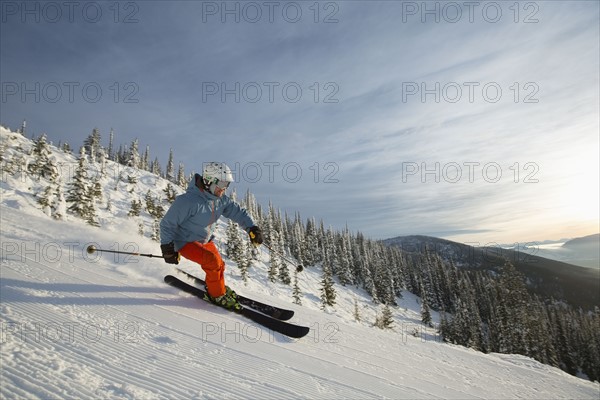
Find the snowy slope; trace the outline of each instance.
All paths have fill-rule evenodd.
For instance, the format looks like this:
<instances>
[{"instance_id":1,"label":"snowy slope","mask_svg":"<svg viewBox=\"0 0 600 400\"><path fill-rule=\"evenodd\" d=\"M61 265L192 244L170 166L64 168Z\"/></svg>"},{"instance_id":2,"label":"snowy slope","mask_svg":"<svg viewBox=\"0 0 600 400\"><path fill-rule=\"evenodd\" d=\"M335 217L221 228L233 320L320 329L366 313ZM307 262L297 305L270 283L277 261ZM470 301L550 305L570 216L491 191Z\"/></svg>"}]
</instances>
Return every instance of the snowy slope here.
<instances>
[{"instance_id":1,"label":"snowy slope","mask_svg":"<svg viewBox=\"0 0 600 400\"><path fill-rule=\"evenodd\" d=\"M158 243L138 234L138 219L126 218L131 196L144 195L149 187L158 192L167 183L141 171L136 191L114 190L114 175L108 174L102 181L106 198L109 194L114 207L111 212L99 207L100 229L69 215L64 222L51 219L39 207L30 193L38 191L43 184L23 176L4 175L1 183L0 328L0 398L346 398L599 398L600 386L521 356L486 354L440 342L433 331L420 331L418 305L413 295L407 293L395 313L394 331L384 331L371 327L377 308L359 291L338 287L338 306L325 312L319 310L319 270L309 269L302 273L303 307L292 304L290 287L267 282L267 253L253 267L247 287L241 280L237 268L228 261L227 282L242 294L297 310L292 321L311 326L311 335L297 341L265 330L243 318L199 300L162 283L162 277L174 269L160 260L85 253L88 244L110 249L159 254ZM352 316L355 297L359 302L363 320L357 323ZM10 135L23 146L30 146L25 139L1 130L3 142ZM54 152L57 162L74 163L72 156ZM185 261L180 265L192 272L202 274L197 266ZM226 225L222 224L217 239L222 242ZM148 217L142 221L148 227L152 224ZM110 163L106 168L124 168ZM12 143L4 156L11 155Z\"/></svg>"}]
</instances>

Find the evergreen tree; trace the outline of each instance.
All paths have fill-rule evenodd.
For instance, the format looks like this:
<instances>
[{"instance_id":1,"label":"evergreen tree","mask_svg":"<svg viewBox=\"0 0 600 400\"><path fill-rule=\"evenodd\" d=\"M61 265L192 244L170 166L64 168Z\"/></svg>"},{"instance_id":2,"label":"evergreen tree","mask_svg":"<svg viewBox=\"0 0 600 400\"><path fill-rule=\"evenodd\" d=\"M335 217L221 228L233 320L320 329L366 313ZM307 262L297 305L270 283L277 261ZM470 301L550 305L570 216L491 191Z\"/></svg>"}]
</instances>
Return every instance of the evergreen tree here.
<instances>
[{"instance_id":1,"label":"evergreen tree","mask_svg":"<svg viewBox=\"0 0 600 400\"><path fill-rule=\"evenodd\" d=\"M49 216L51 216L50 203L51 205L51 198L53 194L53 189L51 185L47 185L42 193L36 195L37 198L36 201L41 207L43 212Z\"/></svg>"},{"instance_id":2,"label":"evergreen tree","mask_svg":"<svg viewBox=\"0 0 600 400\"><path fill-rule=\"evenodd\" d=\"M90 187L90 194L92 198L93 201L101 201L103 193L103 189L99 178L97 177L92 180L92 183Z\"/></svg>"},{"instance_id":3,"label":"evergreen tree","mask_svg":"<svg viewBox=\"0 0 600 400\"><path fill-rule=\"evenodd\" d=\"M282 261L279 265L279 271L278 276L280 281L285 284L287 285L291 284L291 277L290 277L288 268L287 263L282 260Z\"/></svg>"},{"instance_id":4,"label":"evergreen tree","mask_svg":"<svg viewBox=\"0 0 600 400\"><path fill-rule=\"evenodd\" d=\"M98 128L94 128L91 133L84 141L84 146L86 154L89 155L90 162L95 163L97 160L97 155L100 148L101 138Z\"/></svg>"},{"instance_id":5,"label":"evergreen tree","mask_svg":"<svg viewBox=\"0 0 600 400\"><path fill-rule=\"evenodd\" d=\"M153 221L151 239L153 240L160 243L160 220L158 219L154 219Z\"/></svg>"},{"instance_id":6,"label":"evergreen tree","mask_svg":"<svg viewBox=\"0 0 600 400\"><path fill-rule=\"evenodd\" d=\"M70 154L72 153L72 149L70 145L69 144L65 142L62 146L61 149L64 153Z\"/></svg>"},{"instance_id":7,"label":"evergreen tree","mask_svg":"<svg viewBox=\"0 0 600 400\"><path fill-rule=\"evenodd\" d=\"M243 242L239 232L238 224L229 219L226 234L227 241L226 256L239 265L243 259L245 250L243 246Z\"/></svg>"},{"instance_id":8,"label":"evergreen tree","mask_svg":"<svg viewBox=\"0 0 600 400\"><path fill-rule=\"evenodd\" d=\"M302 304L301 297L302 299L302 293L299 286L299 282L298 273L299 275L298 269L294 270L293 289L293 293L292 291L294 302L295 304L300 305Z\"/></svg>"},{"instance_id":9,"label":"evergreen tree","mask_svg":"<svg viewBox=\"0 0 600 400\"><path fill-rule=\"evenodd\" d=\"M255 221L261 219L260 212L259 214L257 203L255 198L248 188L241 203L246 210L247 210L249 214Z\"/></svg>"},{"instance_id":10,"label":"evergreen tree","mask_svg":"<svg viewBox=\"0 0 600 400\"><path fill-rule=\"evenodd\" d=\"M150 171L150 160L149 162L150 154L150 150L148 144L145 149L144 153L140 161L140 164L139 169L146 171Z\"/></svg>"},{"instance_id":11,"label":"evergreen tree","mask_svg":"<svg viewBox=\"0 0 600 400\"><path fill-rule=\"evenodd\" d=\"M130 167L137 168L139 167L141 158L140 159L139 150L139 143L137 138L132 142L126 157L125 161L125 165Z\"/></svg>"},{"instance_id":12,"label":"evergreen tree","mask_svg":"<svg viewBox=\"0 0 600 400\"><path fill-rule=\"evenodd\" d=\"M100 174L101 176L105 176L106 171L106 167L107 155L106 150L102 147L100 147L97 154L97 159L100 164Z\"/></svg>"},{"instance_id":13,"label":"evergreen tree","mask_svg":"<svg viewBox=\"0 0 600 400\"><path fill-rule=\"evenodd\" d=\"M149 189L144 198L146 205L146 209L149 214L155 219L159 220L163 218L165 212L164 209L158 200L153 197Z\"/></svg>"},{"instance_id":14,"label":"evergreen tree","mask_svg":"<svg viewBox=\"0 0 600 400\"><path fill-rule=\"evenodd\" d=\"M575 347L573 341L573 337L572 333L573 325L571 320L566 312L560 312L563 310L557 309L555 321L557 330L557 346L559 353L560 368L562 369L570 374L575 375L578 371Z\"/></svg>"},{"instance_id":15,"label":"evergreen tree","mask_svg":"<svg viewBox=\"0 0 600 400\"><path fill-rule=\"evenodd\" d=\"M252 262L251 253L251 249L252 245L246 241L242 241L242 251L243 253L240 261L238 265L243 282L248 283L248 272L251 267Z\"/></svg>"},{"instance_id":16,"label":"evergreen tree","mask_svg":"<svg viewBox=\"0 0 600 400\"><path fill-rule=\"evenodd\" d=\"M151 165L150 170L153 174L160 177L162 174L161 167L157 157L155 157L155 158Z\"/></svg>"},{"instance_id":17,"label":"evergreen tree","mask_svg":"<svg viewBox=\"0 0 600 400\"><path fill-rule=\"evenodd\" d=\"M90 225L98 227L100 226L97 215L96 210L96 208L93 199L88 204L88 209L86 214L85 221Z\"/></svg>"},{"instance_id":18,"label":"evergreen tree","mask_svg":"<svg viewBox=\"0 0 600 400\"><path fill-rule=\"evenodd\" d=\"M375 326L381 329L391 329L393 325L394 321L393 318L393 314L388 304L384 304L382 311L380 316L379 313L376 317Z\"/></svg>"},{"instance_id":19,"label":"evergreen tree","mask_svg":"<svg viewBox=\"0 0 600 400\"><path fill-rule=\"evenodd\" d=\"M71 204L68 208L68 210L77 216L85 220L92 225L97 225L95 209L91 189L88 182L87 167L87 159L84 147L81 147L79 157L78 166L75 171L71 188L68 194L66 201Z\"/></svg>"},{"instance_id":20,"label":"evergreen tree","mask_svg":"<svg viewBox=\"0 0 600 400\"><path fill-rule=\"evenodd\" d=\"M168 160L165 174L165 178L169 181L174 183L178 182L176 179L174 162L173 149L170 149L169 156Z\"/></svg>"},{"instance_id":21,"label":"evergreen tree","mask_svg":"<svg viewBox=\"0 0 600 400\"><path fill-rule=\"evenodd\" d=\"M524 283L524 279L523 275L519 273L511 263L507 261L502 268L500 276L499 287L499 293L498 316L500 317L499 326L503 328L500 333L500 338L501 352L523 354L527 354L526 344L527 342L526 338L529 333L527 321L528 305L528 294Z\"/></svg>"},{"instance_id":22,"label":"evergreen tree","mask_svg":"<svg viewBox=\"0 0 600 400\"><path fill-rule=\"evenodd\" d=\"M421 320L423 324L429 327L432 327L432 318L427 299L428 298L424 297L421 302Z\"/></svg>"},{"instance_id":23,"label":"evergreen tree","mask_svg":"<svg viewBox=\"0 0 600 400\"><path fill-rule=\"evenodd\" d=\"M137 188L137 184L138 180L136 176L132 175L127 175L126 181L127 185L127 192L129 193L133 193L135 192Z\"/></svg>"},{"instance_id":24,"label":"evergreen tree","mask_svg":"<svg viewBox=\"0 0 600 400\"><path fill-rule=\"evenodd\" d=\"M113 208L111 200L110 195L107 195L106 198L106 211L111 212Z\"/></svg>"},{"instance_id":25,"label":"evergreen tree","mask_svg":"<svg viewBox=\"0 0 600 400\"><path fill-rule=\"evenodd\" d=\"M24 136L26 136L26 120L24 119L21 126L17 131L17 133L19 133Z\"/></svg>"},{"instance_id":26,"label":"evergreen tree","mask_svg":"<svg viewBox=\"0 0 600 400\"><path fill-rule=\"evenodd\" d=\"M135 217L140 216L142 208L142 202L135 199L131 201L131 204L130 209L127 215L130 217Z\"/></svg>"},{"instance_id":27,"label":"evergreen tree","mask_svg":"<svg viewBox=\"0 0 600 400\"><path fill-rule=\"evenodd\" d=\"M168 203L171 204L173 203L177 195L174 188L171 183L168 183L167 186L163 191L165 193L166 197Z\"/></svg>"},{"instance_id":28,"label":"evergreen tree","mask_svg":"<svg viewBox=\"0 0 600 400\"><path fill-rule=\"evenodd\" d=\"M355 296L354 298L354 305L353 316L355 320L355 321L360 322L362 318L360 311L358 300Z\"/></svg>"},{"instance_id":29,"label":"evergreen tree","mask_svg":"<svg viewBox=\"0 0 600 400\"><path fill-rule=\"evenodd\" d=\"M281 243L280 239L281 235L280 230L280 226L277 222L276 212L271 202L269 205L269 212L266 219L266 224L264 232L265 242L270 246L269 257L270 257L269 264L268 278L271 282L275 282L279 274L280 268L283 262L278 254L282 254L283 250L280 245Z\"/></svg>"},{"instance_id":30,"label":"evergreen tree","mask_svg":"<svg viewBox=\"0 0 600 400\"><path fill-rule=\"evenodd\" d=\"M110 129L109 138L109 143L106 156L109 158L107 159L114 161L114 155L115 157L114 148L114 133L113 128Z\"/></svg>"},{"instance_id":31,"label":"evergreen tree","mask_svg":"<svg viewBox=\"0 0 600 400\"><path fill-rule=\"evenodd\" d=\"M55 182L58 175L58 169L54 161L50 157L50 150L46 140L46 135L42 134L34 143L32 153L34 157L34 161L28 165L28 170L30 174L42 177L52 182Z\"/></svg>"},{"instance_id":32,"label":"evergreen tree","mask_svg":"<svg viewBox=\"0 0 600 400\"><path fill-rule=\"evenodd\" d=\"M66 203L64 194L63 189L63 185L60 176L54 185L54 189L53 196L50 203L51 215L54 219L58 220L62 220L66 212Z\"/></svg>"},{"instance_id":33,"label":"evergreen tree","mask_svg":"<svg viewBox=\"0 0 600 400\"><path fill-rule=\"evenodd\" d=\"M188 179L186 179L185 174L184 167L183 163L179 163L179 165L176 184L178 184L180 187L185 188L187 187Z\"/></svg>"},{"instance_id":34,"label":"evergreen tree","mask_svg":"<svg viewBox=\"0 0 600 400\"><path fill-rule=\"evenodd\" d=\"M269 264L270 266L268 272L268 277L270 281L274 283L276 281L282 261L280 259L279 255L273 251L269 251L270 260ZM279 234L277 231L271 231L270 237L273 242L278 242Z\"/></svg>"},{"instance_id":35,"label":"evergreen tree","mask_svg":"<svg viewBox=\"0 0 600 400\"><path fill-rule=\"evenodd\" d=\"M344 286L353 282L353 279L351 267L351 254L349 246L349 234L347 231L341 235L337 239L336 262L337 268L337 276L341 285Z\"/></svg>"},{"instance_id":36,"label":"evergreen tree","mask_svg":"<svg viewBox=\"0 0 600 400\"><path fill-rule=\"evenodd\" d=\"M327 262L323 265L323 269L320 292L321 290L321 308L324 309L328 306L334 306L336 303L336 291L334 287L334 283L332 273L328 263Z\"/></svg>"},{"instance_id":37,"label":"evergreen tree","mask_svg":"<svg viewBox=\"0 0 600 400\"><path fill-rule=\"evenodd\" d=\"M527 318L528 327L527 329L528 333L526 346L527 350L527 355L545 364L554 366L558 366L558 358L551 337L552 333L552 329L545 305L536 298L533 298L529 308L529 312Z\"/></svg>"}]
</instances>

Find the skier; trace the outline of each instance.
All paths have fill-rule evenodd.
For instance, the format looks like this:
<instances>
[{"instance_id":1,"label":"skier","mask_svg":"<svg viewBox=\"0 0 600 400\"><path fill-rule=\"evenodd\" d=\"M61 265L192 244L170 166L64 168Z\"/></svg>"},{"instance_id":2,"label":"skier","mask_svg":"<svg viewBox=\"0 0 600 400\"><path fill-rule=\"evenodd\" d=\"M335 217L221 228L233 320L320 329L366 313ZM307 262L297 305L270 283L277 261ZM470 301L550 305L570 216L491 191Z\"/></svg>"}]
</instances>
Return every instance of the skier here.
<instances>
[{"instance_id":1,"label":"skier","mask_svg":"<svg viewBox=\"0 0 600 400\"><path fill-rule=\"evenodd\" d=\"M211 162L204 164L202 175L196 174L189 184L186 193L177 197L161 221L160 225L161 249L165 262L172 264L178 264L181 255L186 258L199 264L206 273L206 284L208 295L208 300L227 309L237 310L241 308L235 292L225 285L224 276L225 264L211 239L218 219L222 215L239 224L249 235L251 242L258 247L263 241L262 232L249 215L247 211L225 194L226 190L234 179L231 170L225 163Z\"/></svg>"}]
</instances>

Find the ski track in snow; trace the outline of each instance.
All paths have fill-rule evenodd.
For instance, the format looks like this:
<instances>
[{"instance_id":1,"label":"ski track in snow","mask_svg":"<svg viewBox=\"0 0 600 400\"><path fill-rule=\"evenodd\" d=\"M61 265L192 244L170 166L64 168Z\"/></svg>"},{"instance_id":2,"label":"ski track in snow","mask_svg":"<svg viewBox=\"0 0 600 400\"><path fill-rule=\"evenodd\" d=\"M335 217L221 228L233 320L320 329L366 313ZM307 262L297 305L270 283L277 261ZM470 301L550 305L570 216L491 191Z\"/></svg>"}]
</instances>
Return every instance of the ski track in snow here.
<instances>
[{"instance_id":1,"label":"ski track in snow","mask_svg":"<svg viewBox=\"0 0 600 400\"><path fill-rule=\"evenodd\" d=\"M254 323L164 284L161 277L175 271L161 260L115 257L106 254L89 256L84 249L91 241L103 245L136 241L136 250L120 245L119 250L157 252L156 242L137 236L136 226L104 214L100 217L111 222L108 229L93 228L77 220L55 221L42 214L28 194L28 183L2 182L0 206L2 253L0 257L0 395L1 399L44 398L228 399L457 398L600 398L600 386L519 355L485 354L433 340L436 333L427 330L424 337L413 337L403 325L414 327L421 311L408 293L396 313L396 330L386 332L369 326L376 309L362 296L365 323L352 321L353 297L364 295L352 288L339 288L337 308L324 313L317 308L320 273L309 268L302 274L303 306L292 305L288 286L267 283L265 263L255 263L248 286L242 284L235 267L228 266L227 280L243 294L297 311L291 322L311 326L311 334L299 340L268 331ZM181 264L182 268L198 274L197 266ZM129 204L113 192L114 203Z\"/></svg>"}]
</instances>

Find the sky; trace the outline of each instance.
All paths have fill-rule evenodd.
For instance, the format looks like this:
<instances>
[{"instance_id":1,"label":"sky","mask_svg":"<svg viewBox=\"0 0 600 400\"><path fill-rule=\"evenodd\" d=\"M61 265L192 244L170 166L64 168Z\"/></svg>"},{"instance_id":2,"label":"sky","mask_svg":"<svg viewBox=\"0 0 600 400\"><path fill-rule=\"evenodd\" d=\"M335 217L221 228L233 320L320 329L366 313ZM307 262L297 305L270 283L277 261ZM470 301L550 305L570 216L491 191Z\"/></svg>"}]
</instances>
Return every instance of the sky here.
<instances>
[{"instance_id":1,"label":"sky","mask_svg":"<svg viewBox=\"0 0 600 400\"><path fill-rule=\"evenodd\" d=\"M105 146L112 128L116 144L128 145L135 139L165 166L171 148L176 161L183 163L187 172L200 171L204 161L224 161L234 170L237 194L249 189L264 206L270 201L284 212L315 218L337 229L347 228L375 239L415 234L429 235L472 244L515 243L578 237L599 232L600 7L598 1L472 2L352 1L253 1L7 2L1 2L0 37L1 123L15 129L26 119L28 136L46 133L50 141L79 147L94 127L99 129Z\"/></svg>"}]
</instances>

